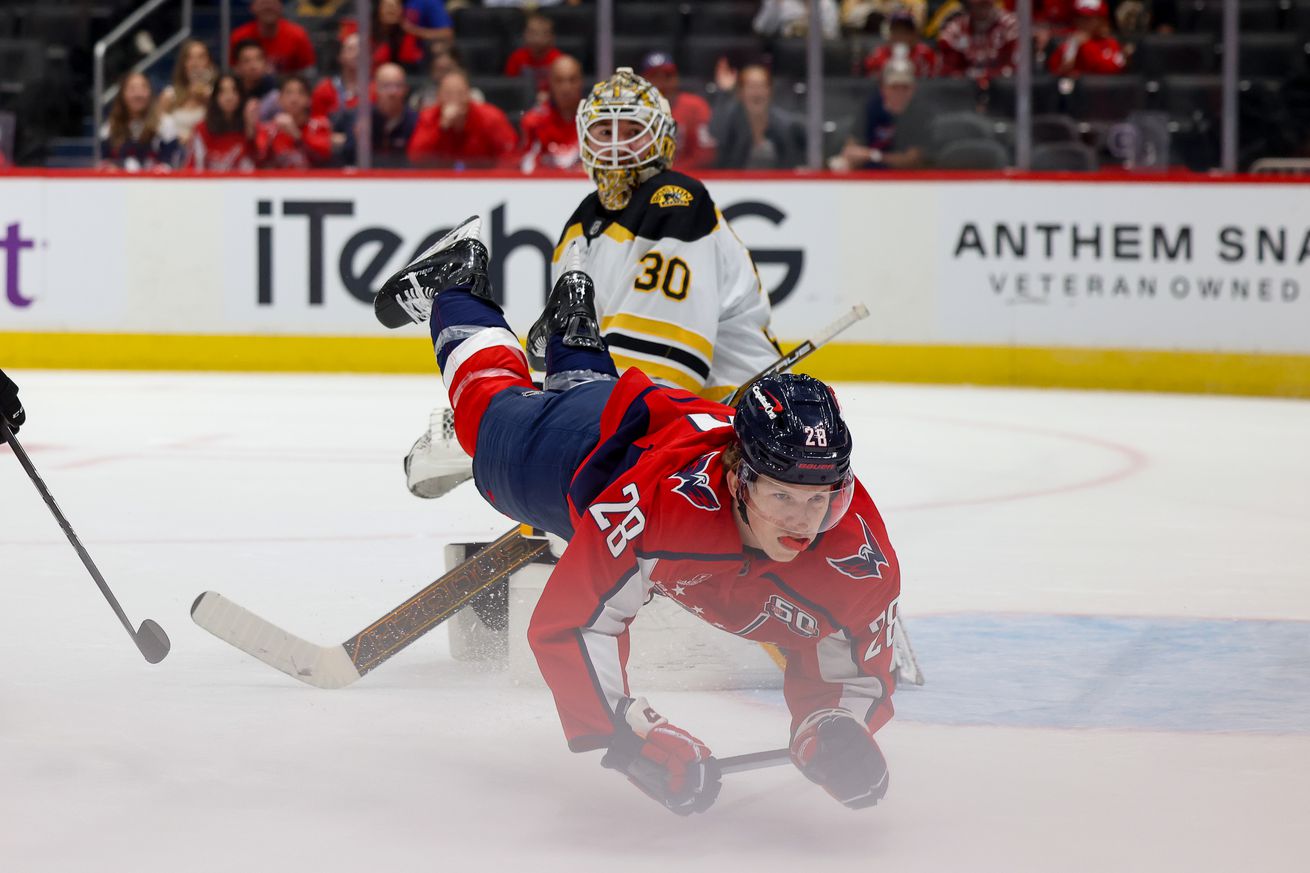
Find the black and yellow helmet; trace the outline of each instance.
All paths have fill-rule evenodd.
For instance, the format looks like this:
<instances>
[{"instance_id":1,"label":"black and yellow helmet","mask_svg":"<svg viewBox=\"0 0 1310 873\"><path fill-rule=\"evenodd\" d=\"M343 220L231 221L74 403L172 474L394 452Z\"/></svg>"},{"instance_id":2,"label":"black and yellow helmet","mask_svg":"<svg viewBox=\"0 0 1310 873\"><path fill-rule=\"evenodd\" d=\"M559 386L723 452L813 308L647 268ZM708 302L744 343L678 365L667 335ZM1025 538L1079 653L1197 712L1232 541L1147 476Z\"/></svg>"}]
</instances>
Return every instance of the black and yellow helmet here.
<instances>
[{"instance_id":1,"label":"black and yellow helmet","mask_svg":"<svg viewBox=\"0 0 1310 873\"><path fill-rule=\"evenodd\" d=\"M619 209L626 206L632 191L640 182L671 165L674 157L676 128L668 102L650 82L634 73L631 68L622 67L607 79L597 84L579 106L576 121L582 163L595 184L602 204L606 209Z\"/></svg>"}]
</instances>

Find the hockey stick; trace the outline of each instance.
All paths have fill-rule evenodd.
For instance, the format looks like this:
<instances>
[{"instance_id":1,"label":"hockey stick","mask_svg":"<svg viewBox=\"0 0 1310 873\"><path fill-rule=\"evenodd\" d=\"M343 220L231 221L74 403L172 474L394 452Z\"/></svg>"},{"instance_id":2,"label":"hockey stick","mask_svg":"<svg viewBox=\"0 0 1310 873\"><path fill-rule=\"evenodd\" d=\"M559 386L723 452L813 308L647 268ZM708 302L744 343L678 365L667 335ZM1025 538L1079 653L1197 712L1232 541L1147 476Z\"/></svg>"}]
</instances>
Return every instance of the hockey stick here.
<instances>
[{"instance_id":1,"label":"hockey stick","mask_svg":"<svg viewBox=\"0 0 1310 873\"><path fill-rule=\"evenodd\" d=\"M516 527L341 645L322 647L289 633L214 591L199 595L190 612L195 623L226 642L290 676L315 687L333 689L348 686L455 613L473 597L545 552L546 542L526 540ZM778 360L746 383L792 366L869 313L861 304Z\"/></svg>"},{"instance_id":2,"label":"hockey stick","mask_svg":"<svg viewBox=\"0 0 1310 873\"><path fill-rule=\"evenodd\" d=\"M789 369L814 352L852 325L868 316L868 308L863 304L857 304L846 313L814 336L780 357L772 364L735 389L736 390L722 401L725 405L734 406L749 387L761 378L777 374Z\"/></svg>"},{"instance_id":3,"label":"hockey stick","mask_svg":"<svg viewBox=\"0 0 1310 873\"><path fill-rule=\"evenodd\" d=\"M334 689L350 685L450 617L478 593L545 553L549 544L544 540L526 539L516 526L476 555L468 559L340 645L321 646L296 637L216 592L203 592L192 605L191 613L195 623L224 641L296 679L319 688Z\"/></svg>"},{"instance_id":4,"label":"hockey stick","mask_svg":"<svg viewBox=\"0 0 1310 873\"><path fill-rule=\"evenodd\" d=\"M98 569L60 509L29 457L4 420L0 418L0 442L7 442L39 492L81 560L122 624L147 662L153 664L162 661L170 651L170 641L163 629L151 619L144 619L139 629L135 629Z\"/></svg>"},{"instance_id":5,"label":"hockey stick","mask_svg":"<svg viewBox=\"0 0 1310 873\"><path fill-rule=\"evenodd\" d=\"M721 774L727 774L777 766L791 762L790 749L782 748L726 757L719 760Z\"/></svg>"}]
</instances>

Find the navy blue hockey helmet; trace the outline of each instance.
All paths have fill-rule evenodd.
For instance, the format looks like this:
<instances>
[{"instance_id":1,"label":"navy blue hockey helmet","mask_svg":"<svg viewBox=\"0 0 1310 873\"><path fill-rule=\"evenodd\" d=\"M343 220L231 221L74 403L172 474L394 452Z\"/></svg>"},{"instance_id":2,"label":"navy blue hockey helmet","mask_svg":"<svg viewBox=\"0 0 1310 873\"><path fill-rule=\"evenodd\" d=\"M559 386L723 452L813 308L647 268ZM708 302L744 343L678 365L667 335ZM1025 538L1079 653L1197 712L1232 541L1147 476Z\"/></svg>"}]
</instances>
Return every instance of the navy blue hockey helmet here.
<instances>
[{"instance_id":1,"label":"navy blue hockey helmet","mask_svg":"<svg viewBox=\"0 0 1310 873\"><path fill-rule=\"evenodd\" d=\"M850 470L851 439L834 394L826 384L808 375L785 373L758 379L737 404L734 426L746 462L757 472L783 482L808 485L840 485Z\"/></svg>"},{"instance_id":2,"label":"navy blue hockey helmet","mask_svg":"<svg viewBox=\"0 0 1310 873\"><path fill-rule=\"evenodd\" d=\"M733 425L741 446L742 459L738 467L734 492L743 518L761 518L788 534L783 544L798 551L806 547L816 535L840 523L854 497L854 478L850 467L851 438L832 389L815 378L797 374L781 374L760 379L749 388L737 406Z\"/></svg>"}]
</instances>

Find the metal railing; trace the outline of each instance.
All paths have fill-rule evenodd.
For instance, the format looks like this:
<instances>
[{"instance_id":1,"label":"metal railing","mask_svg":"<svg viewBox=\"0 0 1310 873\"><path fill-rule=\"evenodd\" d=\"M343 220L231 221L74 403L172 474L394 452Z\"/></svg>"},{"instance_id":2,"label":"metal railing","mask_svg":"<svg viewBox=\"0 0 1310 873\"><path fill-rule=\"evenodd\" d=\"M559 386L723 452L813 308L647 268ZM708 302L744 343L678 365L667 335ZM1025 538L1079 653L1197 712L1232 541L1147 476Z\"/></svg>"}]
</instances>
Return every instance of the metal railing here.
<instances>
[{"instance_id":1,"label":"metal railing","mask_svg":"<svg viewBox=\"0 0 1310 873\"><path fill-rule=\"evenodd\" d=\"M119 90L117 84L106 88L105 81L105 57L109 48L121 40L146 17L164 5L179 0L149 0L137 9L94 46L93 99L93 118L94 158L97 166L102 158L100 132L103 124L105 107L116 98ZM140 72L148 68L168 54L190 36L192 20L192 0L180 0L182 9L179 29L147 55L133 65L130 72Z\"/></svg>"}]
</instances>

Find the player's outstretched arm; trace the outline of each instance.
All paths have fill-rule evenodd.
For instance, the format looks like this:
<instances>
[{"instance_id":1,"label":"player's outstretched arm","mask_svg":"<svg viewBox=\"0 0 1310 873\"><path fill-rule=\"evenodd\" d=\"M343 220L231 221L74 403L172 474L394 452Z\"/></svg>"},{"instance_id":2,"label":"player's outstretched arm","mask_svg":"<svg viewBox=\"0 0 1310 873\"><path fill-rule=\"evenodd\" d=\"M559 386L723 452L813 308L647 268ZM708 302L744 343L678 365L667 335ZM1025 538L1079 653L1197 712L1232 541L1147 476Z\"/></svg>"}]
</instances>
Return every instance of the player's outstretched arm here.
<instances>
[{"instance_id":1,"label":"player's outstretched arm","mask_svg":"<svg viewBox=\"0 0 1310 873\"><path fill-rule=\"evenodd\" d=\"M805 776L825 789L830 795L849 808L858 809L875 805L886 793L889 776L886 763L877 744L865 723L848 710L835 708L817 711L802 721L791 744L792 760Z\"/></svg>"},{"instance_id":2,"label":"player's outstretched arm","mask_svg":"<svg viewBox=\"0 0 1310 873\"><path fill-rule=\"evenodd\" d=\"M686 731L671 724L651 708L644 698L623 698L616 716L616 729L602 762L603 766L624 773L637 788L678 815L686 815L707 810L717 797L721 786L721 774L718 763L704 743Z\"/></svg>"}]
</instances>

